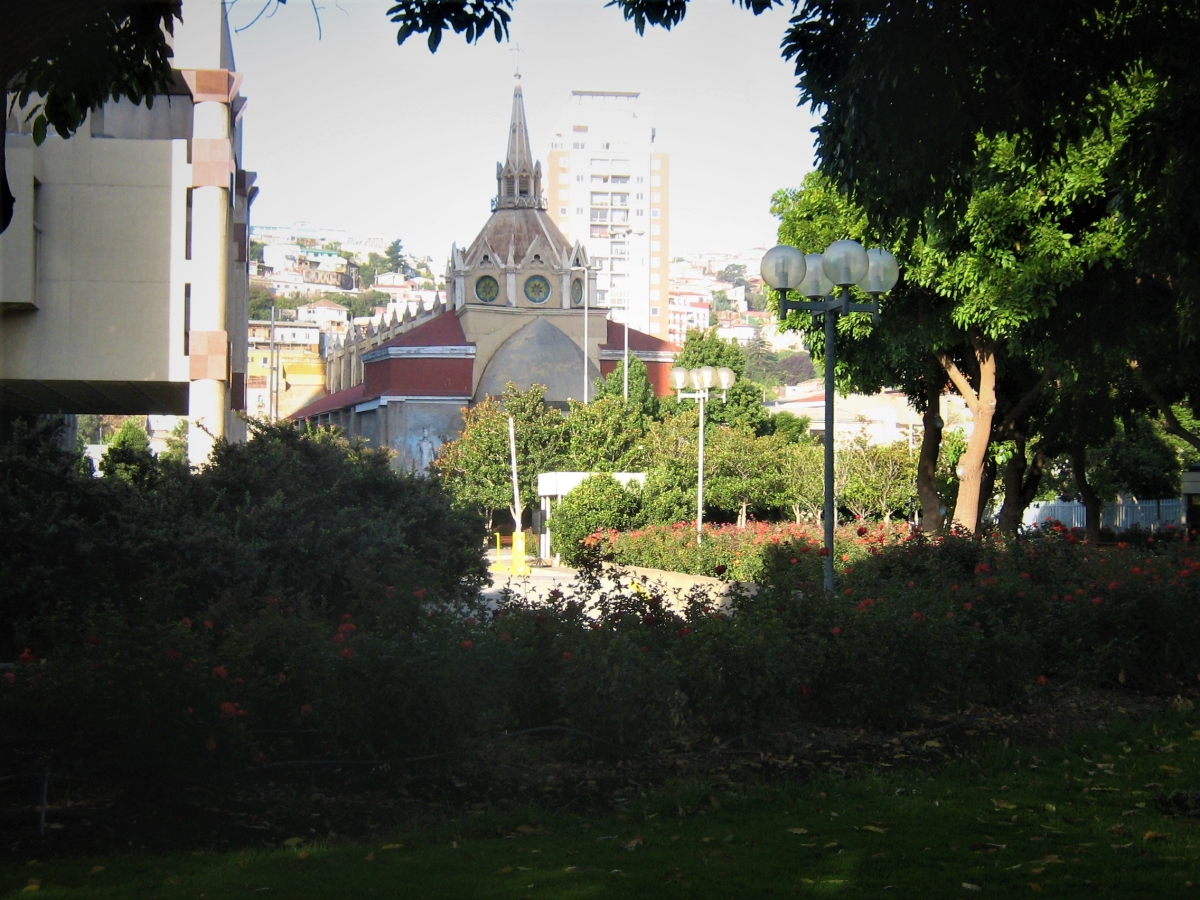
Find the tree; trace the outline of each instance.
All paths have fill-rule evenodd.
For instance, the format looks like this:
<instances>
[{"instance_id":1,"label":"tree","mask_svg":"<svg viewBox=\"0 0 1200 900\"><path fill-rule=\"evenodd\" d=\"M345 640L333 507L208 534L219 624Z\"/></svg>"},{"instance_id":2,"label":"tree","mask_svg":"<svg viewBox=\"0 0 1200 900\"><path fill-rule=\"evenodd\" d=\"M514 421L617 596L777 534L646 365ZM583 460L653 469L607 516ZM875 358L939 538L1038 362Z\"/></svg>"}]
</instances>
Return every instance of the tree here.
<instances>
[{"instance_id":1,"label":"tree","mask_svg":"<svg viewBox=\"0 0 1200 900\"><path fill-rule=\"evenodd\" d=\"M157 461L150 448L149 436L142 420L135 417L128 417L113 436L99 465L100 472L106 477L118 478L136 485L142 485L153 481L157 472Z\"/></svg>"},{"instance_id":2,"label":"tree","mask_svg":"<svg viewBox=\"0 0 1200 900\"><path fill-rule=\"evenodd\" d=\"M749 283L746 278L746 266L743 264L731 264L720 271L717 276L720 281L730 284L735 287L749 288Z\"/></svg>"},{"instance_id":3,"label":"tree","mask_svg":"<svg viewBox=\"0 0 1200 900\"><path fill-rule=\"evenodd\" d=\"M850 445L839 449L839 453L845 456L848 464L847 484L841 498L843 504L859 519L877 515L887 523L896 511L905 507L914 493L916 469L916 457L905 442L898 442L888 445L872 445L862 436Z\"/></svg>"},{"instance_id":4,"label":"tree","mask_svg":"<svg viewBox=\"0 0 1200 900\"><path fill-rule=\"evenodd\" d=\"M753 431L728 427L716 427L706 441L705 480L705 495L707 503L727 511L737 510L737 527L745 528L750 509L765 509L775 504L780 491L780 476L779 453L784 444L783 440L775 437L758 437Z\"/></svg>"},{"instance_id":5,"label":"tree","mask_svg":"<svg viewBox=\"0 0 1200 900\"><path fill-rule=\"evenodd\" d=\"M762 404L762 388L746 378L747 362L745 351L736 341L725 341L718 337L713 329L706 331L695 330L688 332L684 344L676 358L676 365L686 368L698 368L703 366L728 367L739 377L723 400L718 392L711 393L706 410L706 421L754 431L765 435L771 421ZM662 402L662 406L669 410L679 406L689 408L695 404L693 400L678 401L672 398Z\"/></svg>"},{"instance_id":6,"label":"tree","mask_svg":"<svg viewBox=\"0 0 1200 900\"><path fill-rule=\"evenodd\" d=\"M803 521L819 521L823 511L824 495L824 472L823 449L819 444L809 443L786 443L779 452L780 491L777 504L790 508L798 525Z\"/></svg>"},{"instance_id":7,"label":"tree","mask_svg":"<svg viewBox=\"0 0 1200 900\"><path fill-rule=\"evenodd\" d=\"M812 437L809 433L810 419L806 416L799 416L785 410L774 414L771 418L773 433L782 437L784 441L790 443L813 442Z\"/></svg>"},{"instance_id":8,"label":"tree","mask_svg":"<svg viewBox=\"0 0 1200 900\"><path fill-rule=\"evenodd\" d=\"M395 239L389 245L385 254L385 258L392 272L401 272L405 271L406 265L406 258L403 252L402 243L401 239Z\"/></svg>"},{"instance_id":9,"label":"tree","mask_svg":"<svg viewBox=\"0 0 1200 900\"><path fill-rule=\"evenodd\" d=\"M638 408L643 416L652 419L657 418L659 413L659 400L650 382L648 371L643 360L631 355L629 369L629 401ZM622 359L611 373L596 384L596 398L609 397L624 399L624 362Z\"/></svg>"},{"instance_id":10,"label":"tree","mask_svg":"<svg viewBox=\"0 0 1200 900\"><path fill-rule=\"evenodd\" d=\"M519 531L524 508L536 499L536 475L558 469L562 461L565 432L563 415L544 403L545 386L535 384L523 392L510 383L499 400L488 398L465 412L463 429L456 440L442 445L433 465L458 502L491 511L508 507L516 527ZM510 415L514 423L521 508L514 504L508 422Z\"/></svg>"},{"instance_id":11,"label":"tree","mask_svg":"<svg viewBox=\"0 0 1200 900\"><path fill-rule=\"evenodd\" d=\"M624 486L609 474L597 474L586 479L568 493L553 510L550 525L553 552L560 553L563 562L570 566L580 565L586 559L586 552L582 544L583 540L600 529L626 530L641 524L641 506L639 493Z\"/></svg>"},{"instance_id":12,"label":"tree","mask_svg":"<svg viewBox=\"0 0 1200 900\"><path fill-rule=\"evenodd\" d=\"M633 402L626 404L620 397L602 396L586 405L572 400L566 423L566 459L564 464L574 471L597 472L625 472L642 471L647 457L645 442L647 419L642 410Z\"/></svg>"}]
</instances>

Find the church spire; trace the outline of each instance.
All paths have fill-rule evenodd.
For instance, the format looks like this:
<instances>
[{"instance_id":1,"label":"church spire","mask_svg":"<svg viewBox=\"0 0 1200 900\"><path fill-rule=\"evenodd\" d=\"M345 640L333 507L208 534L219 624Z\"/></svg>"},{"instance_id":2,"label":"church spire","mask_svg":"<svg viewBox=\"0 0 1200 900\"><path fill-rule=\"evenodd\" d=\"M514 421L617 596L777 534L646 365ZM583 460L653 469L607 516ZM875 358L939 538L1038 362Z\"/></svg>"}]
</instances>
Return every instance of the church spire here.
<instances>
[{"instance_id":1,"label":"church spire","mask_svg":"<svg viewBox=\"0 0 1200 900\"><path fill-rule=\"evenodd\" d=\"M520 79L517 74L517 82L514 87L512 112L506 160L504 164L497 163L497 195L492 205L493 210L523 208L544 209L546 204L542 194L540 161L534 160L531 150Z\"/></svg>"}]
</instances>

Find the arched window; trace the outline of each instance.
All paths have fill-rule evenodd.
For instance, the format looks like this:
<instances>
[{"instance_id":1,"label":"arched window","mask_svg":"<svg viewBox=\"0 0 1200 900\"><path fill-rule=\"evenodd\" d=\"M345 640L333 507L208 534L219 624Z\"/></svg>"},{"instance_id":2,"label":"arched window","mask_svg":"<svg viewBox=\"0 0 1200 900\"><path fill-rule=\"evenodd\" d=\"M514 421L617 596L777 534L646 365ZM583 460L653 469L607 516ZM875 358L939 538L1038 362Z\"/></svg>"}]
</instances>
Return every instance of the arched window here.
<instances>
[{"instance_id":1,"label":"arched window","mask_svg":"<svg viewBox=\"0 0 1200 900\"><path fill-rule=\"evenodd\" d=\"M509 175L505 177L505 196L512 197L515 193L515 183L513 175Z\"/></svg>"},{"instance_id":2,"label":"arched window","mask_svg":"<svg viewBox=\"0 0 1200 900\"><path fill-rule=\"evenodd\" d=\"M522 173L519 180L519 196L524 197L529 196L529 175Z\"/></svg>"}]
</instances>

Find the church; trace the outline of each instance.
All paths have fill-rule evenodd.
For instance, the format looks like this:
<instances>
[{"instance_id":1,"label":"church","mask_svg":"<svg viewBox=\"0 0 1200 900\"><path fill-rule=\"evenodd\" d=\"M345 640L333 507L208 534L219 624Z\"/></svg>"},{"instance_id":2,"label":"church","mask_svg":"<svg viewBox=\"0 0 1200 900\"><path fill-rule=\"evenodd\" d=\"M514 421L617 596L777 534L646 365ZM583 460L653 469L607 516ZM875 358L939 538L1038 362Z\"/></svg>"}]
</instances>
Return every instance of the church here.
<instances>
[{"instance_id":1,"label":"church","mask_svg":"<svg viewBox=\"0 0 1200 900\"><path fill-rule=\"evenodd\" d=\"M497 192L489 220L467 248L452 247L446 275L446 296L431 310L415 308L376 329L351 334L326 359L328 395L291 415L294 420L342 427L348 434L395 451L395 466L406 471L425 471L441 443L455 439L462 429L464 409L502 392L509 382L524 390L533 384L546 385L546 401L566 410L568 401L590 398L599 379L615 370L627 351L644 362L655 390L661 397L670 393L668 374L679 347L608 319L608 309L594 308L596 274L580 241L570 244L546 211L542 168L531 151L519 76L514 89L506 158L496 169Z\"/></svg>"}]
</instances>

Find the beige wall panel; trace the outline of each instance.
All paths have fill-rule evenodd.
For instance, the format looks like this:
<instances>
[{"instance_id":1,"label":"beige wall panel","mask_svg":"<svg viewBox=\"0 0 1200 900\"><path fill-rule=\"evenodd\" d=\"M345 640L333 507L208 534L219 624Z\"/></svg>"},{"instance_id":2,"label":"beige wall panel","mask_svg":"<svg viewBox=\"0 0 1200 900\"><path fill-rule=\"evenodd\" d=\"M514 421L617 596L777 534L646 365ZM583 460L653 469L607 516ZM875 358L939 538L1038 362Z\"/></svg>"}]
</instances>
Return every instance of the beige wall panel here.
<instances>
[{"instance_id":1,"label":"beige wall panel","mask_svg":"<svg viewBox=\"0 0 1200 900\"><path fill-rule=\"evenodd\" d=\"M168 282L170 273L170 190L162 187L81 187L76 187L73 227L72 279L77 281Z\"/></svg>"}]
</instances>

